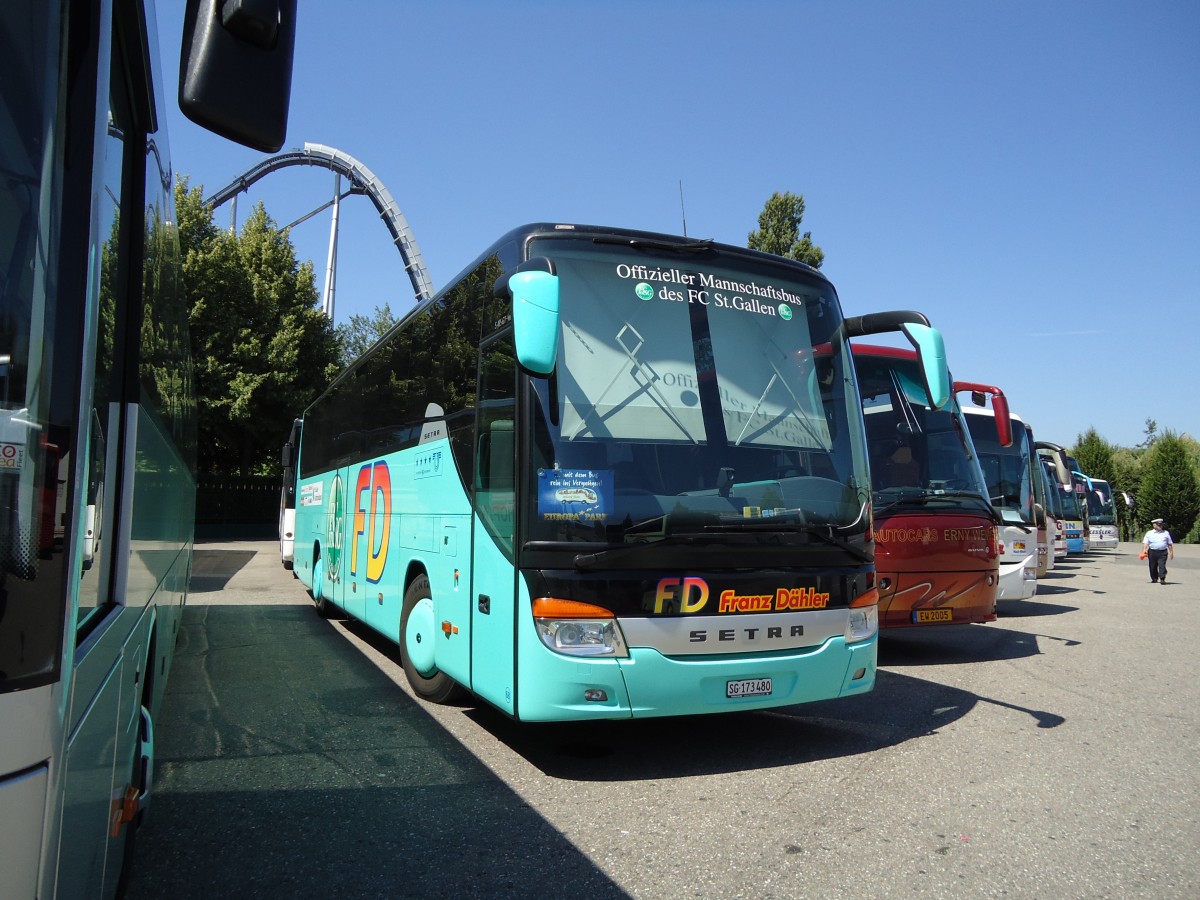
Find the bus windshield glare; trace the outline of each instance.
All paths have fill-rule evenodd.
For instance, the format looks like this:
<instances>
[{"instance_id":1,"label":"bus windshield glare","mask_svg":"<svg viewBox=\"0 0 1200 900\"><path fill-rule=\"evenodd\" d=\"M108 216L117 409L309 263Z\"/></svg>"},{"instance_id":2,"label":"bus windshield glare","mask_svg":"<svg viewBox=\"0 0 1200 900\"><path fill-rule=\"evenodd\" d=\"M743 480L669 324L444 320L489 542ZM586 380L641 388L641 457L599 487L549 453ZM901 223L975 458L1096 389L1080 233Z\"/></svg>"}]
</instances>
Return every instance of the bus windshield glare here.
<instances>
[{"instance_id":1,"label":"bus windshield glare","mask_svg":"<svg viewBox=\"0 0 1200 900\"><path fill-rule=\"evenodd\" d=\"M533 541L617 543L659 537L675 532L735 530L755 523L832 526L845 532L866 533L869 494L856 395L836 297L827 282L797 269L743 257L732 261L713 250L693 254L655 253L628 246L584 240L540 238L530 255L552 257L561 281L561 334L557 368L552 378L533 381L537 396L525 534Z\"/></svg>"},{"instance_id":2,"label":"bus windshield glare","mask_svg":"<svg viewBox=\"0 0 1200 900\"><path fill-rule=\"evenodd\" d=\"M1027 429L1013 428L1013 444L1006 448L999 446L994 423L990 417L968 416L968 421L993 504L1002 516L1006 524L1033 526L1035 522L1031 464L1034 457Z\"/></svg>"},{"instance_id":3,"label":"bus windshield glare","mask_svg":"<svg viewBox=\"0 0 1200 900\"><path fill-rule=\"evenodd\" d=\"M933 497L938 499L940 508L959 506L977 510L988 494L960 408L955 400L941 410L932 409L920 380L919 363L914 359L858 355L858 377L868 438L876 513L890 504L914 503L926 506Z\"/></svg>"}]
</instances>

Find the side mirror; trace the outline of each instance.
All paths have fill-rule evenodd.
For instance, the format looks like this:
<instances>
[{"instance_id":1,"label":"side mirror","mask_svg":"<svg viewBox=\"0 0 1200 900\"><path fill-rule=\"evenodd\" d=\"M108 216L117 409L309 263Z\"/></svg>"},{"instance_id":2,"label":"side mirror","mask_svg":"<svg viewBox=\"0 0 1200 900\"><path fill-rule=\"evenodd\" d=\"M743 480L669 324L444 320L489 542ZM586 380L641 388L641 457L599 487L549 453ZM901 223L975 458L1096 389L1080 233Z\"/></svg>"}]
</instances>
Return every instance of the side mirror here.
<instances>
[{"instance_id":1,"label":"side mirror","mask_svg":"<svg viewBox=\"0 0 1200 900\"><path fill-rule=\"evenodd\" d=\"M272 153L282 148L286 135L295 42L296 0L187 0L180 63L179 104L186 117L215 133L255 149Z\"/></svg>"},{"instance_id":2,"label":"side mirror","mask_svg":"<svg viewBox=\"0 0 1200 900\"><path fill-rule=\"evenodd\" d=\"M515 273L510 280L513 307L514 337L519 364L534 374L549 375L555 369L560 328L559 276L537 271Z\"/></svg>"},{"instance_id":3,"label":"side mirror","mask_svg":"<svg viewBox=\"0 0 1200 900\"><path fill-rule=\"evenodd\" d=\"M1010 447L1013 443L1012 423L1010 411L1006 396L1002 394L992 396L992 405L997 432L998 441L1002 447Z\"/></svg>"},{"instance_id":4,"label":"side mirror","mask_svg":"<svg viewBox=\"0 0 1200 900\"><path fill-rule=\"evenodd\" d=\"M497 279L493 289L494 297L511 297L515 347L519 364L534 375L549 376L555 369L561 321L560 310L560 283L552 261L548 258L540 257L526 261L513 272Z\"/></svg>"},{"instance_id":5,"label":"side mirror","mask_svg":"<svg viewBox=\"0 0 1200 900\"><path fill-rule=\"evenodd\" d=\"M916 349L920 360L927 393L932 407L941 410L949 403L951 396L951 386L942 334L934 327L912 322L906 322L901 325L901 330Z\"/></svg>"},{"instance_id":6,"label":"side mirror","mask_svg":"<svg viewBox=\"0 0 1200 900\"><path fill-rule=\"evenodd\" d=\"M295 449L291 442L282 446L281 463L282 469L290 469L294 467L294 455Z\"/></svg>"}]
</instances>

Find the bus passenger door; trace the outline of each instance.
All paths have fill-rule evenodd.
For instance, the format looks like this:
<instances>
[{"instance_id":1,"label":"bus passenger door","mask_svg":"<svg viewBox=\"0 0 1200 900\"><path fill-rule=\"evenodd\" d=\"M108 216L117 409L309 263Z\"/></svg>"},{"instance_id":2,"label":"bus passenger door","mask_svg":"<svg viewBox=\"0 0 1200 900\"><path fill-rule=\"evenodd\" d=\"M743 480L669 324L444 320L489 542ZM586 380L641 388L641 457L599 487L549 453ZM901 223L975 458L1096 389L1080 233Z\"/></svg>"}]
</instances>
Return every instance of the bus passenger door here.
<instances>
[{"instance_id":1,"label":"bus passenger door","mask_svg":"<svg viewBox=\"0 0 1200 900\"><path fill-rule=\"evenodd\" d=\"M517 572L514 566L516 425L515 387L516 383L515 353L510 333L484 345L481 350L474 462L474 504L472 551L472 691L510 714L515 714L516 666L514 629L519 621L516 592Z\"/></svg>"},{"instance_id":2,"label":"bus passenger door","mask_svg":"<svg viewBox=\"0 0 1200 900\"><path fill-rule=\"evenodd\" d=\"M361 573L363 566L364 550L356 532L356 524L359 519L359 505L368 499L368 491L361 491L360 475L365 469L369 477L369 466L353 464L339 469L338 476L341 483L341 515L337 523L331 523L331 533L337 533L337 565L333 572L333 587L335 600L351 617L364 622L366 609Z\"/></svg>"}]
</instances>

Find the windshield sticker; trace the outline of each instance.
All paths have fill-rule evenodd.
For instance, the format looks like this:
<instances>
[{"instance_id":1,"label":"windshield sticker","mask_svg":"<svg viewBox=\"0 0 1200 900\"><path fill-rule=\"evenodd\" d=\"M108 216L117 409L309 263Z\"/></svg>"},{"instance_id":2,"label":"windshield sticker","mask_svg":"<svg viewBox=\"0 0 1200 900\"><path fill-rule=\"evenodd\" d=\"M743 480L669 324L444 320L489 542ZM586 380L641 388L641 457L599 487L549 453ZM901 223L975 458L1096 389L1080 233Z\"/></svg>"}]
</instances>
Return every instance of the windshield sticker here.
<instances>
[{"instance_id":1,"label":"windshield sticker","mask_svg":"<svg viewBox=\"0 0 1200 900\"><path fill-rule=\"evenodd\" d=\"M611 471L601 470L570 470L538 469L538 513L543 521L600 522L605 521L613 507L613 476Z\"/></svg>"},{"instance_id":2,"label":"windshield sticker","mask_svg":"<svg viewBox=\"0 0 1200 900\"><path fill-rule=\"evenodd\" d=\"M685 272L675 268L664 268L641 265L618 264L615 271L618 278L636 281L634 292L643 301L655 299L728 309L776 317L788 322L794 317L792 306L804 308L804 297L769 284L763 285L755 281L734 281L703 272ZM659 282L658 288L651 282Z\"/></svg>"}]
</instances>

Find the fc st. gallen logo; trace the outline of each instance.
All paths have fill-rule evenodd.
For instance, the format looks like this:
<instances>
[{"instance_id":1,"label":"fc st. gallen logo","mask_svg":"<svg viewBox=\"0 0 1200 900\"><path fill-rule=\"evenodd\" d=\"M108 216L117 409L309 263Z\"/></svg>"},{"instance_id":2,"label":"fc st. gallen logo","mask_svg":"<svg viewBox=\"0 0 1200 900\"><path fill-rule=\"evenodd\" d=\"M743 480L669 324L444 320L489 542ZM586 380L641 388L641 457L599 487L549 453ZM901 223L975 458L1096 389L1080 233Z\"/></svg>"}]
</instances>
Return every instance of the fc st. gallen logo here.
<instances>
[{"instance_id":1,"label":"fc st. gallen logo","mask_svg":"<svg viewBox=\"0 0 1200 900\"><path fill-rule=\"evenodd\" d=\"M328 544L328 577L335 579L339 571L341 562L345 527L344 486L340 475L335 475L331 487L330 497L327 506L326 529Z\"/></svg>"}]
</instances>

